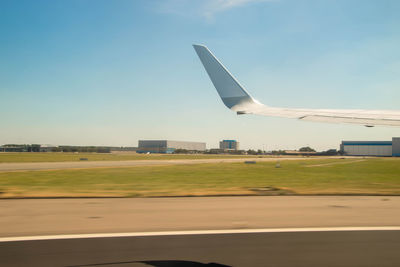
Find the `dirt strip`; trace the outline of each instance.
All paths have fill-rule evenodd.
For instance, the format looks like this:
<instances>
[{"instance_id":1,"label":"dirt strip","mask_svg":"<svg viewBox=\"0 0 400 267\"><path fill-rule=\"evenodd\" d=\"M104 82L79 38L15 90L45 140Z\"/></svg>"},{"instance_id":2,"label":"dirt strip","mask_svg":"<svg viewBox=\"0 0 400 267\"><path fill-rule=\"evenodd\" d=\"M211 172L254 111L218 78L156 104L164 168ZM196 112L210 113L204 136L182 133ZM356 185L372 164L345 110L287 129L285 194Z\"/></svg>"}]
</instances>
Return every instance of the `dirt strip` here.
<instances>
[{"instance_id":1,"label":"dirt strip","mask_svg":"<svg viewBox=\"0 0 400 267\"><path fill-rule=\"evenodd\" d=\"M38 235L92 233L163 231L228 229L252 229L257 228L326 227L373 226L400 226L400 197L356 196L280 196L270 197L254 196L250 197L153 198L91 199L36 199L0 200L0 237Z\"/></svg>"}]
</instances>

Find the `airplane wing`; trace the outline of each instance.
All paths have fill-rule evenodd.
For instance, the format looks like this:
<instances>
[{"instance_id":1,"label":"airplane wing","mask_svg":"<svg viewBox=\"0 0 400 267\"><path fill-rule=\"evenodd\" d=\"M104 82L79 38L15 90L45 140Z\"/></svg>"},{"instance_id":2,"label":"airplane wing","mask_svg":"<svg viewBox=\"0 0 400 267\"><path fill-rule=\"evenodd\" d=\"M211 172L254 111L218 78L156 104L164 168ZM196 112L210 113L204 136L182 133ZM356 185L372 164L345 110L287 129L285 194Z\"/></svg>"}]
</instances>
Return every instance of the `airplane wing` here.
<instances>
[{"instance_id":1,"label":"airplane wing","mask_svg":"<svg viewBox=\"0 0 400 267\"><path fill-rule=\"evenodd\" d=\"M341 110L337 109L307 109L287 108L271 107L263 104L254 99L224 66L211 52L206 46L200 45L193 45L194 48L210 78L223 102L228 108L240 114L253 114L269 116L281 117L320 122L361 124L371 128L376 125L393 126L400 126L400 110L357 110L345 109Z\"/></svg>"}]
</instances>

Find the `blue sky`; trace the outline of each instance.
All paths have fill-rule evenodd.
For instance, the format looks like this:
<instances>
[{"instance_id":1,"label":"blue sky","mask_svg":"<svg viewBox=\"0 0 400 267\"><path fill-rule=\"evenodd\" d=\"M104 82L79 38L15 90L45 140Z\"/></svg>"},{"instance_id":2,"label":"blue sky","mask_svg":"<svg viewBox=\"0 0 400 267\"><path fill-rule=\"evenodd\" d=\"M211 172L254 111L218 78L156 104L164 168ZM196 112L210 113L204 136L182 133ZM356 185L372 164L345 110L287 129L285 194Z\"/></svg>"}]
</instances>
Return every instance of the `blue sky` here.
<instances>
[{"instance_id":1,"label":"blue sky","mask_svg":"<svg viewBox=\"0 0 400 267\"><path fill-rule=\"evenodd\" d=\"M108 145L137 146L137 139L161 139L205 141L209 148L216 147L220 139L238 139L242 148L293 149L306 145L319 149L337 148L341 140L391 140L391 136L400 136L399 128L382 127L368 128L356 125L328 124L258 116L239 116L224 107L190 44L197 43L206 44L258 101L273 106L333 108L400 109L400 1L332 0L305 1L299 0L168 0L164 1L136 0L103 1L99 0L31 1L2 1L0 10L0 143L39 143L81 145Z\"/></svg>"}]
</instances>

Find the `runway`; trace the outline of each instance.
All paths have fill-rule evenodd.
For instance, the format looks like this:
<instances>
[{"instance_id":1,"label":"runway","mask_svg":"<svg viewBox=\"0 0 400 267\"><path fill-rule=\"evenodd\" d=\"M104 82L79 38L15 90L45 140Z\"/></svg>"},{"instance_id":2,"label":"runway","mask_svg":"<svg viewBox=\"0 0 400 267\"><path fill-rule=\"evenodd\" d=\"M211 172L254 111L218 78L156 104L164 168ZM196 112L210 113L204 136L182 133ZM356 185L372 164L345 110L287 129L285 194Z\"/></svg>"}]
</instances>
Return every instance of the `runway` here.
<instances>
[{"instance_id":1,"label":"runway","mask_svg":"<svg viewBox=\"0 0 400 267\"><path fill-rule=\"evenodd\" d=\"M184 159L162 160L137 160L115 161L89 161L67 162L35 162L13 163L0 163L0 172L25 171L51 170L70 169L102 168L121 167L151 166L177 165L186 164L194 164L217 163L231 163L249 161L247 160L262 162L274 162L278 160L304 160L321 159L318 157L309 158L293 157L281 157L277 158L251 158L205 159ZM325 159L328 157L322 157Z\"/></svg>"},{"instance_id":2,"label":"runway","mask_svg":"<svg viewBox=\"0 0 400 267\"><path fill-rule=\"evenodd\" d=\"M333 231L258 233L234 234L176 235L121 237L73 239L61 239L34 241L0 242L0 257L2 266L126 266L263 266L305 266L398 266L400 262L400 231L340 231Z\"/></svg>"},{"instance_id":3,"label":"runway","mask_svg":"<svg viewBox=\"0 0 400 267\"><path fill-rule=\"evenodd\" d=\"M98 199L20 199L0 201L0 266L230 266L400 266L400 197L354 196L266 196L260 197L230 197Z\"/></svg>"}]
</instances>

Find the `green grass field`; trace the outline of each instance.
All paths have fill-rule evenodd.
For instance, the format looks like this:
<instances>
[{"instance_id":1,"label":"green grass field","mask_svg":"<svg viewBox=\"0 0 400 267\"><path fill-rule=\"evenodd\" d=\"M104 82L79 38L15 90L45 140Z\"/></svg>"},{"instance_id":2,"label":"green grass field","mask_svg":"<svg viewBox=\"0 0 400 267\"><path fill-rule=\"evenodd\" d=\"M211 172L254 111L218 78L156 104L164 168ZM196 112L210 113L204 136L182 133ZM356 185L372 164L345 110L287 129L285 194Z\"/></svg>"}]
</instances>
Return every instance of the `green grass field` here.
<instances>
[{"instance_id":1,"label":"green grass field","mask_svg":"<svg viewBox=\"0 0 400 267\"><path fill-rule=\"evenodd\" d=\"M86 158L91 161L111 161L134 160L149 160L178 159L202 159L225 158L252 157L251 156L241 155L221 155L199 154L149 154L123 153L54 153L50 152L36 153L6 153L2 152L0 155L0 163L23 162L55 162L78 161L82 158Z\"/></svg>"},{"instance_id":2,"label":"green grass field","mask_svg":"<svg viewBox=\"0 0 400 267\"><path fill-rule=\"evenodd\" d=\"M104 168L73 170L39 171L7 172L0 173L0 197L81 197L88 196L113 197L187 196L228 195L291 194L360 194L383 195L400 195L400 158L391 158L361 159L321 159L297 161L280 161L281 168L276 168L276 162L267 162L254 164L234 163L223 163L192 165L155 166L120 168Z\"/></svg>"}]
</instances>

